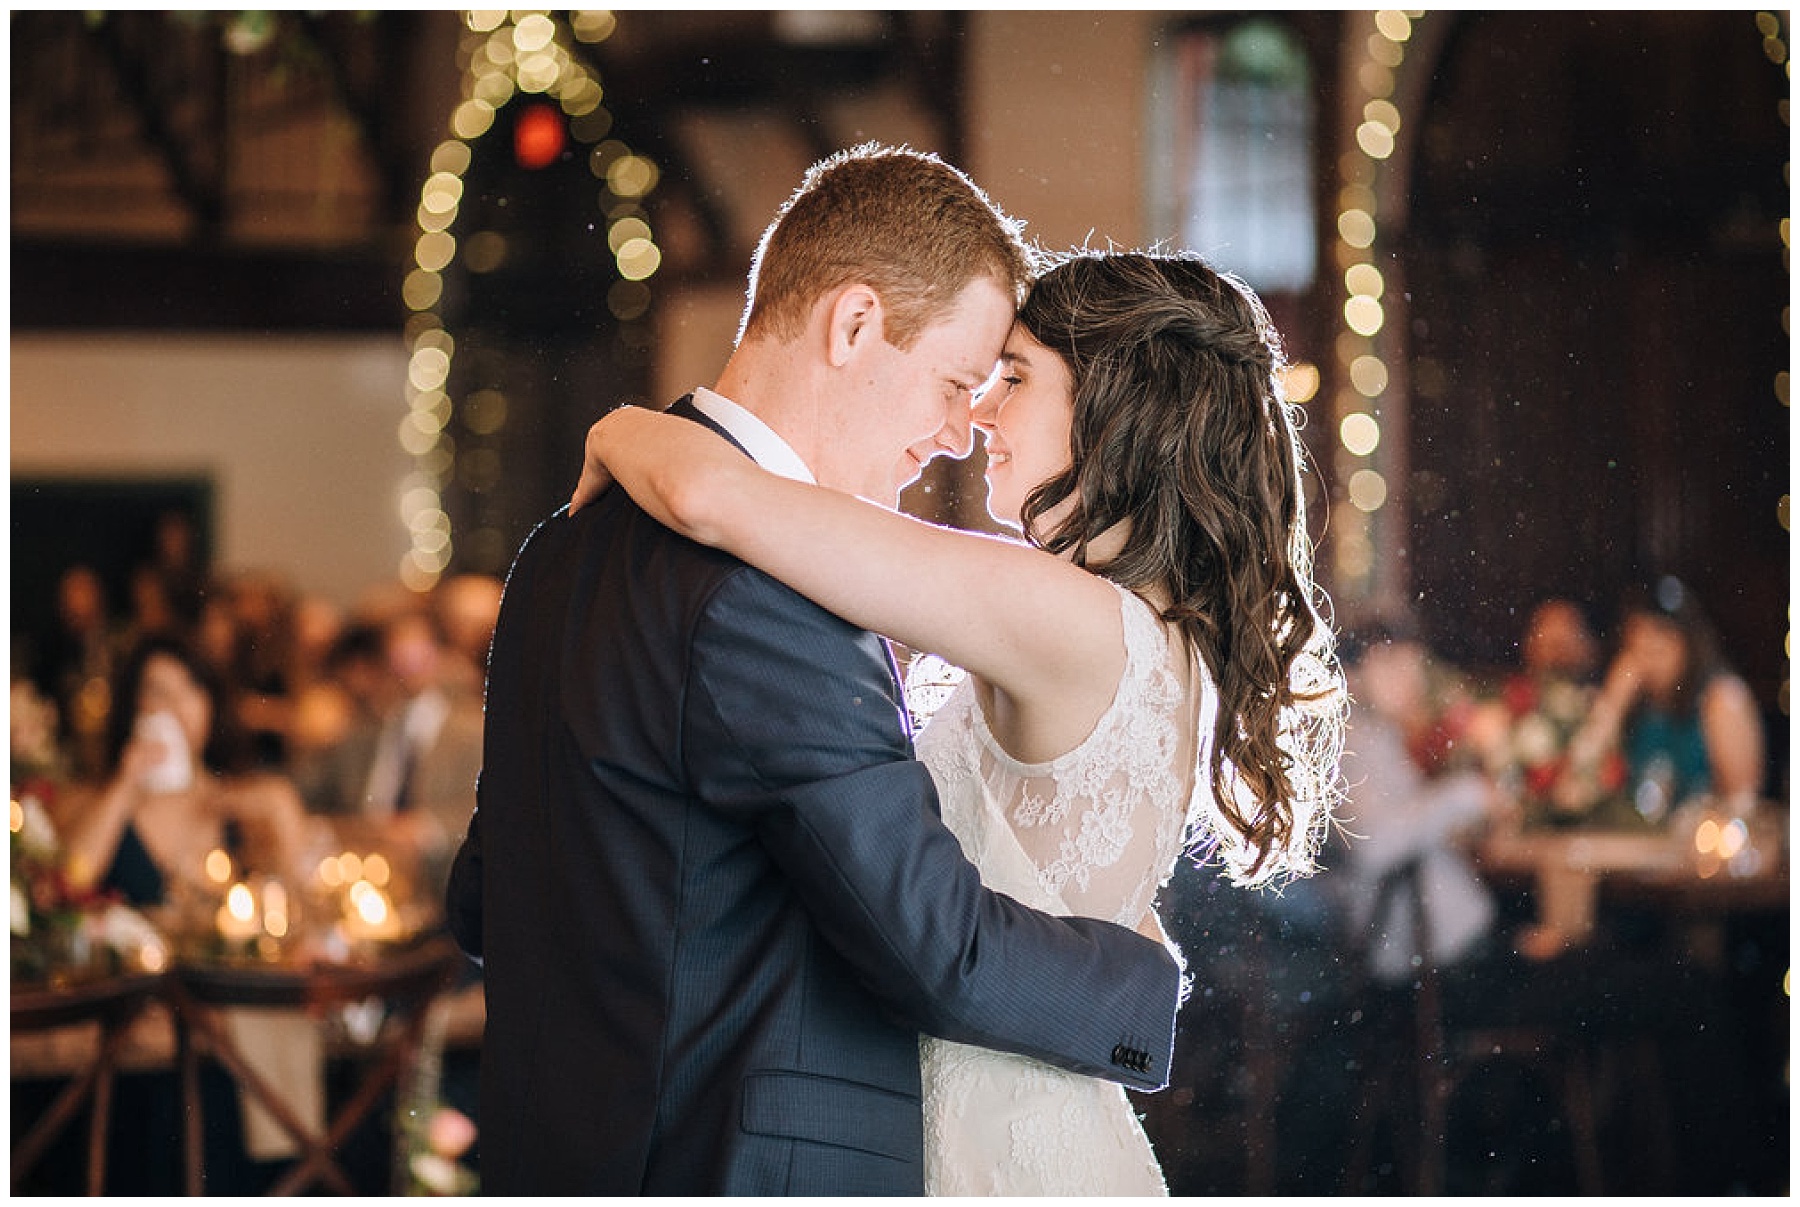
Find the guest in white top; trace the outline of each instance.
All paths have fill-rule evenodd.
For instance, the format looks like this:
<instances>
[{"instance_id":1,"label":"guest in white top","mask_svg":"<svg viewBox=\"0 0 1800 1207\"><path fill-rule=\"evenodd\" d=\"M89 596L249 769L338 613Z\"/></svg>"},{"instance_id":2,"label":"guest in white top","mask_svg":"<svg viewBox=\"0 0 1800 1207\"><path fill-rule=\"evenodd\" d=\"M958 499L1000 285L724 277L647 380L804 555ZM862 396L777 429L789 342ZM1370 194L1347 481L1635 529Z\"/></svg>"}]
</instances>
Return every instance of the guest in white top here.
<instances>
[{"instance_id":1,"label":"guest in white top","mask_svg":"<svg viewBox=\"0 0 1800 1207\"><path fill-rule=\"evenodd\" d=\"M1495 785L1480 771L1457 771L1429 777L1410 756L1405 735L1429 708L1428 652L1422 643L1397 629L1375 627L1345 636L1340 649L1353 701L1342 764L1348 795L1342 826L1349 835L1342 884L1352 939L1370 956L1370 970L1379 980L1398 982L1414 974L1412 958L1417 949L1410 896L1403 893L1380 893L1384 879L1414 865L1423 895L1430 956L1441 968L1455 965L1477 951L1496 923L1497 911L1492 895L1468 858L1467 841L1503 807Z\"/></svg>"}]
</instances>

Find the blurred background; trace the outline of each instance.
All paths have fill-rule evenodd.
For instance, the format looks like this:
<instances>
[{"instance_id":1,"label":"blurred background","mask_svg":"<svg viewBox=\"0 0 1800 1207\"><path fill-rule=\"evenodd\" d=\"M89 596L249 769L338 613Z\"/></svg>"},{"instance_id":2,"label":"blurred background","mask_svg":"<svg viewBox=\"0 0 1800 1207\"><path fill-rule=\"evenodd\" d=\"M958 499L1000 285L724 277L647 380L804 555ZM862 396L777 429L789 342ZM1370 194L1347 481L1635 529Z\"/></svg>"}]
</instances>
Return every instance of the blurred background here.
<instances>
[{"instance_id":1,"label":"blurred background","mask_svg":"<svg viewBox=\"0 0 1800 1207\"><path fill-rule=\"evenodd\" d=\"M586 426L619 402L664 402L715 378L736 332L754 242L810 162L868 139L932 150L964 169L1044 247L1163 247L1196 250L1257 288L1282 332L1315 466L1308 485L1320 574L1340 625L1402 621L1440 669L1490 684L1517 666L1533 610L1550 598L1575 604L1604 663L1618 645L1632 588L1671 580L1699 601L1764 733L1755 794L1785 817L1789 786L1789 19L1786 11L957 11L12 11L10 37L12 670L47 702L69 776L99 776L112 652L157 628L212 633L263 766L293 771L344 733L345 698L306 696L353 658L344 634L429 612L448 651L465 608L478 680L484 619L515 549L575 484ZM1176 1193L1348 1188L1339 1137L1281 1093L1295 1072L1257 1062L1299 1044L1265 995L1304 1005L1318 987L1286 988L1304 912L1226 898L1194 874L1176 885L1217 974L1183 1024L1216 1037L1187 1087L1147 1108ZM1787 913L1767 905L1725 917L1707 949L1746 1052L1731 1058L1749 1109L1730 1163L1701 1189L1772 1193L1786 1188ZM984 527L980 450L964 465L939 462L903 503L929 518ZM1539 1085L1524 1111L1555 1123L1520 1168L1564 1176L1567 1125ZM1407 1145L1388 1141L1354 1189L1417 1189ZM1606 1157L1630 1152L1647 1133L1601 1112ZM1633 1098L1630 1081L1600 1061L1599 1102ZM1497 1089L1498 1130L1523 1135ZM1609 1187L1650 1176L1626 1159Z\"/></svg>"}]
</instances>

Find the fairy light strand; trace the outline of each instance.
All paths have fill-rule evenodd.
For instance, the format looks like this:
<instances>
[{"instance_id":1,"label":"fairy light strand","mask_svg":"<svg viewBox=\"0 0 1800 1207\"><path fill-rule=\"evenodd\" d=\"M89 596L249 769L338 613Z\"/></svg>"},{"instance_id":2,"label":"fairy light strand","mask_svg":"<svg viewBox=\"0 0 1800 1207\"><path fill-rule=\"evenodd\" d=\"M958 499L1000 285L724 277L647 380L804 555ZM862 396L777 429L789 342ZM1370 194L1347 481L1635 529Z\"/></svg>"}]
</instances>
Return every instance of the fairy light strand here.
<instances>
[{"instance_id":1,"label":"fairy light strand","mask_svg":"<svg viewBox=\"0 0 1800 1207\"><path fill-rule=\"evenodd\" d=\"M400 517L409 534L409 547L398 565L401 582L415 590L429 590L453 561L454 536L442 493L456 466L456 449L448 428L459 407L450 390L456 344L440 313L445 274L459 262L476 271L505 253L497 235L478 231L459 241L455 228L475 144L488 134L504 106L523 94L541 96L558 104L598 186L597 204L608 222L608 243L620 275L608 295L609 310L623 323L643 317L652 299L648 283L663 259L641 202L659 183L658 165L610 135L612 125L601 82L565 45L568 38L591 44L605 41L617 26L611 10L573 10L561 22L545 11L471 10L462 13L464 31L458 54L462 70L460 100L448 117L449 136L435 148L420 192L412 263L402 281L402 298L411 313L404 328L408 359L404 391L407 408L397 438L414 463L398 490ZM479 413L466 416L472 430L491 432L506 421L504 399L479 391L462 405Z\"/></svg>"},{"instance_id":2,"label":"fairy light strand","mask_svg":"<svg viewBox=\"0 0 1800 1207\"><path fill-rule=\"evenodd\" d=\"M1381 406L1392 378L1380 338L1387 323L1387 283L1377 262L1382 214L1376 182L1397 145L1404 118L1394 101L1396 73L1403 63L1418 11L1383 10L1376 12L1355 71L1350 75L1350 104L1360 105L1359 118L1340 164L1334 262L1342 277L1341 329L1335 345L1339 385L1333 401L1337 435L1336 466L1354 521L1337 526L1333 565L1338 589L1353 597L1366 598L1373 590L1377 571L1374 529L1389 498L1389 485L1380 467L1383 444Z\"/></svg>"}]
</instances>

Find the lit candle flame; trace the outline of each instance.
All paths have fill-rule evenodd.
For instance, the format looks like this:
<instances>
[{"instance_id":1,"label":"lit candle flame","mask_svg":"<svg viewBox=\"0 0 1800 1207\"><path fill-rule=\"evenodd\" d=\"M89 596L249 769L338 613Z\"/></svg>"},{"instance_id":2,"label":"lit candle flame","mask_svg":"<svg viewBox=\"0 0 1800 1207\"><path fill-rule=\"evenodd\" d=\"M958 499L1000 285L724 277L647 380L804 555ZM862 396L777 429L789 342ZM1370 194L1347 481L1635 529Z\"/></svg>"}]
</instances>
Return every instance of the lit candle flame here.
<instances>
[{"instance_id":1,"label":"lit candle flame","mask_svg":"<svg viewBox=\"0 0 1800 1207\"><path fill-rule=\"evenodd\" d=\"M353 903L360 917L372 926L379 927L388 920L389 908L385 896L365 881L358 883L365 886L366 891L353 895Z\"/></svg>"},{"instance_id":2,"label":"lit candle flame","mask_svg":"<svg viewBox=\"0 0 1800 1207\"><path fill-rule=\"evenodd\" d=\"M241 883L231 885L226 898L226 908L231 916L241 921L248 921L254 917L255 909L254 897L248 885Z\"/></svg>"},{"instance_id":3,"label":"lit candle flame","mask_svg":"<svg viewBox=\"0 0 1800 1207\"><path fill-rule=\"evenodd\" d=\"M232 870L232 863L229 855L225 850L214 848L205 856L204 870L210 880L218 884L224 884L229 881Z\"/></svg>"}]
</instances>

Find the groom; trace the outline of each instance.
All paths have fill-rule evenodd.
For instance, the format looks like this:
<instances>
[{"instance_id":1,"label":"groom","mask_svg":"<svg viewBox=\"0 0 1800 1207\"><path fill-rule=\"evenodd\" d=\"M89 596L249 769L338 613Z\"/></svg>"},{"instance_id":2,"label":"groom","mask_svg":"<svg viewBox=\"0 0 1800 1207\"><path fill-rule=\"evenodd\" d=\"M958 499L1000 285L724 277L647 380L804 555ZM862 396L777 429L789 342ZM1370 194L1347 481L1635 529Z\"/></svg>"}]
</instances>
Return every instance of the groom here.
<instances>
[{"instance_id":1,"label":"groom","mask_svg":"<svg viewBox=\"0 0 1800 1207\"><path fill-rule=\"evenodd\" d=\"M573 517L558 512L527 540L510 575L491 654L480 800L454 872L447 905L458 941L484 964L487 1011L480 1110L483 1191L495 1194L922 1194L919 1032L1011 1051L1143 1089L1166 1084L1178 994L1178 968L1164 947L1108 923L1043 916L985 889L940 819L933 783L914 755L886 646L730 556L675 537L615 489ZM933 455L970 451L970 396L993 371L1029 269L1017 231L965 177L932 156L866 145L816 165L765 234L752 273L745 327L714 391L698 390L675 409L729 437L766 468L890 503Z\"/></svg>"}]
</instances>

